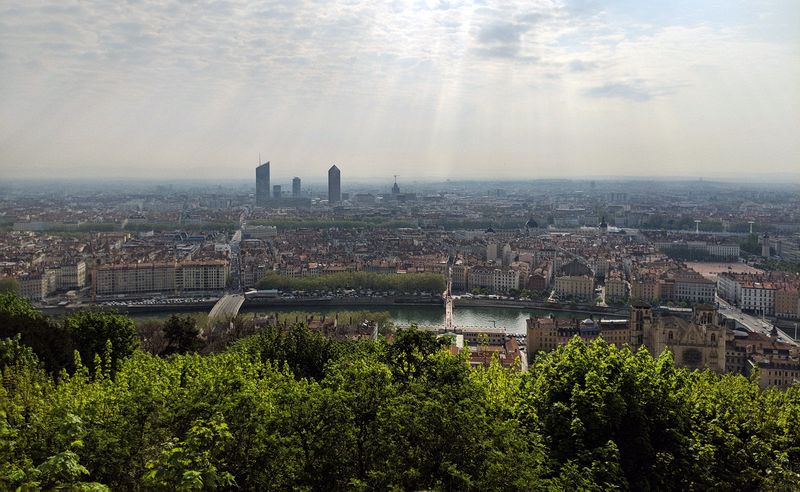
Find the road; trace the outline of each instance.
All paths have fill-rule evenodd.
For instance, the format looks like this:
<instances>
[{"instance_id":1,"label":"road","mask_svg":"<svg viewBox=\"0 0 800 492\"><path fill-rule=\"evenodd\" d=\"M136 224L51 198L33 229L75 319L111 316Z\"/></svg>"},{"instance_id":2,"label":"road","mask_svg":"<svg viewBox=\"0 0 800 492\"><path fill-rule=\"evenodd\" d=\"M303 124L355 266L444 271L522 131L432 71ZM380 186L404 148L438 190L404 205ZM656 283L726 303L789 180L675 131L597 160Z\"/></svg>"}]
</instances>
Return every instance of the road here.
<instances>
[{"instance_id":1,"label":"road","mask_svg":"<svg viewBox=\"0 0 800 492\"><path fill-rule=\"evenodd\" d=\"M452 267L448 267L448 272L447 287L444 293L445 297L445 322L444 326L445 330L449 332L453 330L453 308L452 285Z\"/></svg>"},{"instance_id":2,"label":"road","mask_svg":"<svg viewBox=\"0 0 800 492\"><path fill-rule=\"evenodd\" d=\"M242 230L238 229L229 243L230 249L230 267L231 283L228 287L238 292L242 292L242 279L241 250L241 244Z\"/></svg>"},{"instance_id":3,"label":"road","mask_svg":"<svg viewBox=\"0 0 800 492\"><path fill-rule=\"evenodd\" d=\"M742 325L749 331L762 334L768 336L772 333L773 326L770 322L743 312L717 295L716 298L719 308L719 312L728 318L736 320L738 324ZM778 340L787 344L797 345L797 342L778 329Z\"/></svg>"}]
</instances>

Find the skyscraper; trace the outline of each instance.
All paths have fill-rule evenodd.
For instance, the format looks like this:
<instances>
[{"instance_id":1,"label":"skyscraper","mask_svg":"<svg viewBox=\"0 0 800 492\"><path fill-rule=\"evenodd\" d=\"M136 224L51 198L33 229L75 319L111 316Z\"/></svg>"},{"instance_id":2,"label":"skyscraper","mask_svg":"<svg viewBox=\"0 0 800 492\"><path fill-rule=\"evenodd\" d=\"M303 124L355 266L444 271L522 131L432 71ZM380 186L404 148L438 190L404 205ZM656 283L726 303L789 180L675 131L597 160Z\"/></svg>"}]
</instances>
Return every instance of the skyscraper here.
<instances>
[{"instance_id":1,"label":"skyscraper","mask_svg":"<svg viewBox=\"0 0 800 492\"><path fill-rule=\"evenodd\" d=\"M282 189L281 185L274 185L273 188L273 199L277 200L281 198L282 194Z\"/></svg>"},{"instance_id":2,"label":"skyscraper","mask_svg":"<svg viewBox=\"0 0 800 492\"><path fill-rule=\"evenodd\" d=\"M298 177L294 177L292 181L292 196L295 198L299 198L301 194L301 179Z\"/></svg>"},{"instance_id":3,"label":"skyscraper","mask_svg":"<svg viewBox=\"0 0 800 492\"><path fill-rule=\"evenodd\" d=\"M328 172L328 199L330 204L341 202L341 175L340 171L336 165L332 165Z\"/></svg>"},{"instance_id":4,"label":"skyscraper","mask_svg":"<svg viewBox=\"0 0 800 492\"><path fill-rule=\"evenodd\" d=\"M265 206L270 198L270 164L268 160L267 162L260 165L256 168L256 206Z\"/></svg>"}]
</instances>

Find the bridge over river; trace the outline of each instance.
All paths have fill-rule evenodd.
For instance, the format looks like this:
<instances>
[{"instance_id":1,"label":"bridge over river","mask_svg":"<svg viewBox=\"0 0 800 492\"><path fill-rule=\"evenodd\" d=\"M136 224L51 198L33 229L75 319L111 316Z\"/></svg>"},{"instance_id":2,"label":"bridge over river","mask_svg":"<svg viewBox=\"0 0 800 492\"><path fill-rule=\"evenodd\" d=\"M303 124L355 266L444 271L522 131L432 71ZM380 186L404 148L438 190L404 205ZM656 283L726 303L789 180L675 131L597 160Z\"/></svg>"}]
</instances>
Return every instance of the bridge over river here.
<instances>
[{"instance_id":1,"label":"bridge over river","mask_svg":"<svg viewBox=\"0 0 800 492\"><path fill-rule=\"evenodd\" d=\"M245 296L241 294L228 294L223 297L214 305L209 314L209 319L216 319L221 317L228 318L232 318L236 316L245 300Z\"/></svg>"}]
</instances>

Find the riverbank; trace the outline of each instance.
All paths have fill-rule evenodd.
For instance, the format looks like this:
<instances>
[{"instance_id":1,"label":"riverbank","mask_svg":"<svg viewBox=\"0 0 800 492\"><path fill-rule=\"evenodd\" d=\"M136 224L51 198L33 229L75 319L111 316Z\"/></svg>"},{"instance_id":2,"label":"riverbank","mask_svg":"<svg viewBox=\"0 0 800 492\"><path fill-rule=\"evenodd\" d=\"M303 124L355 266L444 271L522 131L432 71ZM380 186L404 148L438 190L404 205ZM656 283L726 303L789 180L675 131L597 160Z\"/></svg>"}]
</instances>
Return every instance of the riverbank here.
<instances>
[{"instance_id":1,"label":"riverbank","mask_svg":"<svg viewBox=\"0 0 800 492\"><path fill-rule=\"evenodd\" d=\"M347 297L337 298L333 297L317 298L294 298L290 299L277 297L273 298L252 298L246 299L243 307L312 307L317 306L356 307L360 308L369 307L427 306L443 306L443 300L438 297L420 297L410 296L386 297L367 296L363 297Z\"/></svg>"},{"instance_id":2,"label":"riverbank","mask_svg":"<svg viewBox=\"0 0 800 492\"><path fill-rule=\"evenodd\" d=\"M285 298L281 297L267 298L247 298L241 309L250 310L262 308L310 310L318 309L351 308L362 310L375 310L408 307L437 307L443 309L443 300L438 297L400 296L391 297L369 297ZM628 311L627 306L611 307L606 308L587 304L566 305L549 303L541 301L533 301L463 298L454 298L454 308L490 308L528 310L601 316L627 317ZM110 310L133 315L211 311L216 301L204 301L189 303L137 304L108 306L109 305L87 303L77 305L44 307L40 309L44 314L58 316L82 309L93 309Z\"/></svg>"},{"instance_id":3,"label":"riverbank","mask_svg":"<svg viewBox=\"0 0 800 492\"><path fill-rule=\"evenodd\" d=\"M605 316L624 317L628 316L628 306L610 307L603 307L585 304L566 305L537 301L505 300L465 298L454 298L454 307L498 308L516 308L528 310L579 313L583 314Z\"/></svg>"}]
</instances>

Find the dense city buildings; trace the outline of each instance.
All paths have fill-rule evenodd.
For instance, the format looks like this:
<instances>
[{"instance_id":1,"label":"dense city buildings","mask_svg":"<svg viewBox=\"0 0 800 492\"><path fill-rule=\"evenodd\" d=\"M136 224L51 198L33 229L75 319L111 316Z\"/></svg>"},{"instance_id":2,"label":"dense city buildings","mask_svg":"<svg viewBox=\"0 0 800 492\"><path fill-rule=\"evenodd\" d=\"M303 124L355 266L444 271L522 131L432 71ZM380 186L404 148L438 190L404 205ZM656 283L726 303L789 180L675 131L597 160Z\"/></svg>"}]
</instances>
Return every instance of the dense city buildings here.
<instances>
[{"instance_id":1,"label":"dense city buildings","mask_svg":"<svg viewBox=\"0 0 800 492\"><path fill-rule=\"evenodd\" d=\"M101 265L92 271L92 289L94 299L123 294L179 295L189 292L220 293L225 289L229 273L229 263L224 260L191 260L178 262L142 263Z\"/></svg>"},{"instance_id":2,"label":"dense city buildings","mask_svg":"<svg viewBox=\"0 0 800 492\"><path fill-rule=\"evenodd\" d=\"M566 344L574 337L578 337L588 343L599 338L618 347L645 348L656 357L666 350L670 350L677 366L692 369L709 369L717 373L737 373L749 376L758 371L761 387L774 386L785 388L800 380L800 350L796 344L785 343L763 334L729 329L717 309L712 305L696 304L692 309L670 308L653 309L648 303L636 302L631 305L629 319L561 319L554 317L528 319L527 325L527 352L530 357L541 351L549 351Z\"/></svg>"},{"instance_id":3,"label":"dense city buildings","mask_svg":"<svg viewBox=\"0 0 800 492\"><path fill-rule=\"evenodd\" d=\"M576 335L589 339L599 336L618 345L635 336L613 315L626 317L636 304L652 306L652 323L645 346L656 351L669 347L681 365L707 367L722 372L773 371L764 381L790 380L796 358L788 339L800 317L800 282L793 258L800 238L800 204L795 196L776 189L732 192L711 183L650 187L643 183L619 185L599 182L586 193L577 183L555 182L485 186L466 183L404 184L402 193L396 179L374 184L353 182L344 193L337 165L300 191L300 177L292 180L292 193L283 195L281 183L265 188L270 170L267 163L258 167L254 201L252 182L234 186L181 187L160 185L137 189L129 186L104 193L70 189L50 194L22 188L0 198L0 276L15 283L20 294L43 306L122 302L153 298L210 298L260 288L264 279L308 279L364 273L397 277L419 273L432 274L447 282L457 305L513 306L547 310L579 309L599 314L576 323L559 317L538 322L544 331L533 333L531 349L550 349ZM366 290L328 288L310 292L294 289L277 291L278 299L371 296ZM491 351L511 364L506 338L480 353L467 341L476 363L485 363ZM713 323L698 323L701 306L717 306ZM442 299L442 290L417 289L416 295ZM700 191L715 188L713 201ZM392 299L389 288L379 298Z\"/></svg>"}]
</instances>

